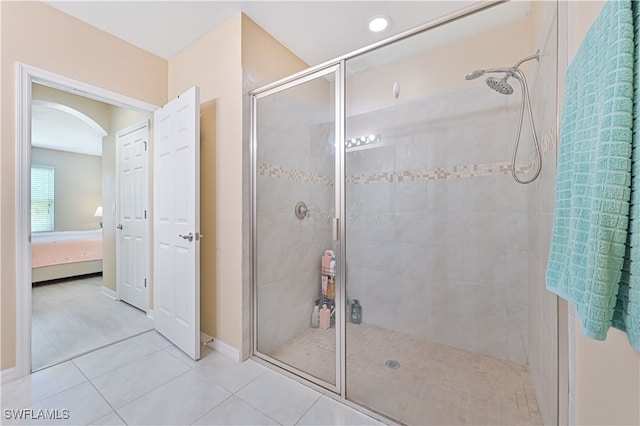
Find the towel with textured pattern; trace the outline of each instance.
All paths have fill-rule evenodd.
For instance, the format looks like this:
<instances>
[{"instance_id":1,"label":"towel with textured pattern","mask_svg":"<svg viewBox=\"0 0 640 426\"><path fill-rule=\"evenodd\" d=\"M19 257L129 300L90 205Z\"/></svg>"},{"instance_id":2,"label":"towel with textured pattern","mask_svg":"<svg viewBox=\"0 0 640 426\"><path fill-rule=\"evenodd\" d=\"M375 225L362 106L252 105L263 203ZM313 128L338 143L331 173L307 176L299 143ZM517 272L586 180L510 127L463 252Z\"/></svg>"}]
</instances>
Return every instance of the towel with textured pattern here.
<instances>
[{"instance_id":1,"label":"towel with textured pattern","mask_svg":"<svg viewBox=\"0 0 640 426\"><path fill-rule=\"evenodd\" d=\"M630 221L628 231L623 269L618 291L617 300L612 320L612 326L627 332L630 343L635 349L640 351L640 42L640 9L637 2L632 2L633 11L634 33L636 42L634 62L634 87L633 118L632 153L631 178Z\"/></svg>"},{"instance_id":2,"label":"towel with textured pattern","mask_svg":"<svg viewBox=\"0 0 640 426\"><path fill-rule=\"evenodd\" d=\"M583 333L598 340L604 340L613 318L623 266L628 232L631 185L634 37L633 19L630 1L609 1L588 32L567 71L558 158L555 211L551 248L546 277L548 289L575 304Z\"/></svg>"}]
</instances>

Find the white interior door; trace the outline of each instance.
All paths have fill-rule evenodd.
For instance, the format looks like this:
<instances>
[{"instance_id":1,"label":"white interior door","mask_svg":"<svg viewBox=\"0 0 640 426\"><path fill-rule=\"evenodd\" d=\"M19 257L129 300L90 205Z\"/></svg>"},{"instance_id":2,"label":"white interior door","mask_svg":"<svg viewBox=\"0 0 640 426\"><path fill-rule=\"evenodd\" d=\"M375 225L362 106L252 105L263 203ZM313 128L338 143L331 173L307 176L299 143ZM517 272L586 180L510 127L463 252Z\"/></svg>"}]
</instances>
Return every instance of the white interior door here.
<instances>
[{"instance_id":1,"label":"white interior door","mask_svg":"<svg viewBox=\"0 0 640 426\"><path fill-rule=\"evenodd\" d=\"M200 356L200 323L199 230L199 153L200 133L199 88L195 86L154 113L154 316L156 330L162 334L192 358L197 360Z\"/></svg>"},{"instance_id":2,"label":"white interior door","mask_svg":"<svg viewBox=\"0 0 640 426\"><path fill-rule=\"evenodd\" d=\"M118 298L146 312L148 308L148 218L148 202L147 198L149 122L145 121L136 125L118 132L116 138L118 186L117 206L118 206L116 238L116 261Z\"/></svg>"}]
</instances>

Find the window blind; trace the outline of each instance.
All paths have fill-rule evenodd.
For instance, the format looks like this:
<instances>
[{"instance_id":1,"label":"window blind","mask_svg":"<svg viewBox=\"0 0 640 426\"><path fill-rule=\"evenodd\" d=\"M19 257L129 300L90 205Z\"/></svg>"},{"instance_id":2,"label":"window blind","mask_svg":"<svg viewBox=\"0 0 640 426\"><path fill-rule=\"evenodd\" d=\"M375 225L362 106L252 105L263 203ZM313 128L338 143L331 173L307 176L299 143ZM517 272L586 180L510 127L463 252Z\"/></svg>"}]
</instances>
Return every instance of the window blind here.
<instances>
[{"instance_id":1,"label":"window blind","mask_svg":"<svg viewBox=\"0 0 640 426\"><path fill-rule=\"evenodd\" d=\"M31 166L31 232L39 232L54 231L54 168L46 166Z\"/></svg>"}]
</instances>

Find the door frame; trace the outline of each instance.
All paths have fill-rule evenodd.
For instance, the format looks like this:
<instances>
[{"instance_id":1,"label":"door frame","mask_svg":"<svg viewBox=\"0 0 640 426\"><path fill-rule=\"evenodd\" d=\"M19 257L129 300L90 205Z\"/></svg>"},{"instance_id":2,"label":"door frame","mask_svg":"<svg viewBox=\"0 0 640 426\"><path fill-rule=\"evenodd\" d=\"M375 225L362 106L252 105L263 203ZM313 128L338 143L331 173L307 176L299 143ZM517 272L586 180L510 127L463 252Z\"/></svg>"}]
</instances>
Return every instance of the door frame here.
<instances>
[{"instance_id":1,"label":"door frame","mask_svg":"<svg viewBox=\"0 0 640 426\"><path fill-rule=\"evenodd\" d=\"M35 67L17 62L16 71L16 86L15 193L15 212L16 296L16 379L31 374L32 282L30 228L30 191L32 83L38 83L50 87L79 95L113 105L151 114L160 107L148 103Z\"/></svg>"},{"instance_id":2,"label":"door frame","mask_svg":"<svg viewBox=\"0 0 640 426\"><path fill-rule=\"evenodd\" d=\"M346 275L345 271L346 259L346 227L345 223L346 213L346 205L344 201L345 187L345 152L344 148L345 122L344 116L345 106L344 92L346 77L346 65L344 59L321 67L314 67L313 71L279 84L277 83L263 91L250 93L251 100L250 155L250 258L251 314L252 321L251 336L251 354L345 398L346 392L346 317L345 305L346 295ZM291 88L302 85L310 81L332 75L335 77L334 98L334 125L335 131L334 140L335 144L334 163L334 240L338 249L336 255L336 308L336 319L335 323L336 341L335 365L336 369L335 384L320 379L292 365L288 365L258 350L258 336L257 263L258 247L257 208L257 152L258 136L257 132L258 102L262 98L285 91Z\"/></svg>"},{"instance_id":3,"label":"door frame","mask_svg":"<svg viewBox=\"0 0 640 426\"><path fill-rule=\"evenodd\" d=\"M150 120L145 118L145 120L117 131L115 140L116 146L116 166L115 189L116 211L116 222L121 223L120 183L120 169L121 165L119 160L120 150L118 139L123 134L127 134L138 130L146 126L148 138L148 148L145 155L147 198L145 208L147 212L146 233L145 273L149 284L145 287L146 301L144 312L153 320L153 316L150 307L150 280L151 276L150 261L152 251L151 236L153 232L152 227L152 209L149 202L149 195L150 181L153 177L151 173L149 156L152 151L151 142L153 133ZM116 296L120 301L120 295L121 267L119 262L121 249L120 234L116 234Z\"/></svg>"}]
</instances>

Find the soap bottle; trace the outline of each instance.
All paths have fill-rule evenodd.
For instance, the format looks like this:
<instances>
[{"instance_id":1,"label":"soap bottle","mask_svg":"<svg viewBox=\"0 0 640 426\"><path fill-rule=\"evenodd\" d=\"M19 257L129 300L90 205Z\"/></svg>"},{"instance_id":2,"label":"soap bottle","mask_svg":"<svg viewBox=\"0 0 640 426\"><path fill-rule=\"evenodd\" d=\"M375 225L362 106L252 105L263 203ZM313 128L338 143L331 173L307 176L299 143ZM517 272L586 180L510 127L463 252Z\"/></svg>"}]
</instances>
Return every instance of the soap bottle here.
<instances>
[{"instance_id":1,"label":"soap bottle","mask_svg":"<svg viewBox=\"0 0 640 426\"><path fill-rule=\"evenodd\" d=\"M319 300L316 300L312 314L311 321L311 327L314 328L318 328L319 326Z\"/></svg>"},{"instance_id":2,"label":"soap bottle","mask_svg":"<svg viewBox=\"0 0 640 426\"><path fill-rule=\"evenodd\" d=\"M362 308L358 301L359 300L354 299L352 304L351 307L351 322L355 324L359 324L361 323L362 315Z\"/></svg>"},{"instance_id":3,"label":"soap bottle","mask_svg":"<svg viewBox=\"0 0 640 426\"><path fill-rule=\"evenodd\" d=\"M325 330L330 328L330 310L328 309L326 304L323 304L321 309L319 311L319 326L320 328Z\"/></svg>"},{"instance_id":4,"label":"soap bottle","mask_svg":"<svg viewBox=\"0 0 640 426\"><path fill-rule=\"evenodd\" d=\"M335 278L331 276L328 279L326 295L328 299L335 299Z\"/></svg>"}]
</instances>

